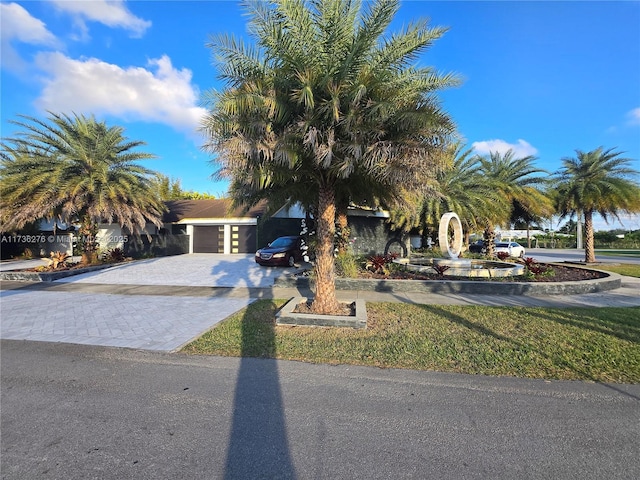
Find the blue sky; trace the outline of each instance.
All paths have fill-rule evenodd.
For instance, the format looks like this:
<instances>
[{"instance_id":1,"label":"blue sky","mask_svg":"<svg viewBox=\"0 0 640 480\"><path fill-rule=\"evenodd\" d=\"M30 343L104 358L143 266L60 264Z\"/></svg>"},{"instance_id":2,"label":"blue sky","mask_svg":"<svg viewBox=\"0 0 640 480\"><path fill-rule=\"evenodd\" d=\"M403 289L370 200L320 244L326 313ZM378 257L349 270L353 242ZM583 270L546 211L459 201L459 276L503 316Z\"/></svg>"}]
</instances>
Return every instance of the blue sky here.
<instances>
[{"instance_id":1,"label":"blue sky","mask_svg":"<svg viewBox=\"0 0 640 480\"><path fill-rule=\"evenodd\" d=\"M452 115L468 145L480 153L514 148L518 154L538 156L537 166L552 172L560 167L560 158L574 155L576 149L587 151L601 146L620 149L640 168L640 1L570 2L542 1L413 1L404 1L390 31L397 31L413 19L429 17L432 25L446 26L450 29L419 61L420 66L430 65L444 72L456 72L465 80L461 87L441 93L444 108ZM46 1L0 1L1 39L1 135L10 137L17 128L7 122L20 114L44 117L46 111L91 114L112 124L124 126L128 138L147 142L144 150L159 156L144 165L181 181L182 188L223 195L227 185L209 178L216 168L208 163L211 157L200 149L203 141L196 130L202 115L201 99L204 91L220 87L206 44L210 34L231 33L248 39L243 12L236 1L82 1L54 0ZM640 229L640 218L636 215L624 221L625 228ZM598 229L611 228L599 222Z\"/></svg>"}]
</instances>

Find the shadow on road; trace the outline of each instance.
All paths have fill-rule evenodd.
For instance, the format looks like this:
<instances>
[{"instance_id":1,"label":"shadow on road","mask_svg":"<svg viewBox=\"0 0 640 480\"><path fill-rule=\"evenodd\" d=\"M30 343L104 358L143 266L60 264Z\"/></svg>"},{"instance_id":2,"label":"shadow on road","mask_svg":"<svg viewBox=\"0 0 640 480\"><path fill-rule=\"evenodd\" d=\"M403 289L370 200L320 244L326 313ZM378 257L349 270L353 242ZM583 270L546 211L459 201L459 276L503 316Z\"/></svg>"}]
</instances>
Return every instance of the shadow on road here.
<instances>
[{"instance_id":1,"label":"shadow on road","mask_svg":"<svg viewBox=\"0 0 640 480\"><path fill-rule=\"evenodd\" d=\"M244 315L241 328L241 356L234 396L232 422L225 466L225 479L295 479L296 475L290 452L277 362L270 358L255 358L267 351L267 356L275 356L276 350L275 327L275 318L261 322L256 318L251 318L251 310L247 309ZM216 272L224 281L226 277L237 277L236 266L222 262L217 265ZM246 278L247 285L257 279ZM273 302L266 298L264 302ZM274 310L276 305L271 303Z\"/></svg>"}]
</instances>

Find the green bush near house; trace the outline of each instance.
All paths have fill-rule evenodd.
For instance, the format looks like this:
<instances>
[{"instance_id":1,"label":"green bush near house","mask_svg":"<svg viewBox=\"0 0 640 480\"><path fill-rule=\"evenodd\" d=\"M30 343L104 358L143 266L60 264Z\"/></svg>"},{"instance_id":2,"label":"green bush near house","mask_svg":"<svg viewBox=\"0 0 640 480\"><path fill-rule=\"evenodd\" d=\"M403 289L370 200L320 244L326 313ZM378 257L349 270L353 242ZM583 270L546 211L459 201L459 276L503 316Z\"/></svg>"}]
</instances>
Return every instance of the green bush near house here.
<instances>
[{"instance_id":1,"label":"green bush near house","mask_svg":"<svg viewBox=\"0 0 640 480\"><path fill-rule=\"evenodd\" d=\"M347 278L355 278L358 276L359 268L359 259L354 255L348 252L345 252L338 254L335 260L336 275L340 277Z\"/></svg>"}]
</instances>

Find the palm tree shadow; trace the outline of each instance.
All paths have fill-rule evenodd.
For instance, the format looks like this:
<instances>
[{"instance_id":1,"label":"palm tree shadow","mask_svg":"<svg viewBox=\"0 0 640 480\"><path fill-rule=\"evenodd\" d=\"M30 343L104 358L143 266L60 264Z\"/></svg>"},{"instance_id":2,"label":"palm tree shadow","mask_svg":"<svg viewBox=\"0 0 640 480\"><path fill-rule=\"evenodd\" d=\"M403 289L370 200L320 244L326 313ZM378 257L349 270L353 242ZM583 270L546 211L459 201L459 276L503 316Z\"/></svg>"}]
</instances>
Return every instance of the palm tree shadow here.
<instances>
[{"instance_id":1,"label":"palm tree shadow","mask_svg":"<svg viewBox=\"0 0 640 480\"><path fill-rule=\"evenodd\" d=\"M423 309L429 311L449 320L450 321L486 336L492 337L500 341L507 342L520 349L527 349L526 345L513 338L504 335L482 325L471 322L463 317L446 310L438 306L430 305L420 305ZM640 401L640 398L612 384L602 382L595 378L584 370L568 362L563 361L559 361L559 364L567 368L600 385L634 399ZM537 352L546 358L550 356L543 352Z\"/></svg>"},{"instance_id":2,"label":"palm tree shadow","mask_svg":"<svg viewBox=\"0 0 640 480\"><path fill-rule=\"evenodd\" d=\"M259 355L271 357L275 355L275 323L258 323L247 310L242 321L242 352L234 396L232 424L225 465L225 479L295 479L296 475L290 452L277 361L271 358L255 358Z\"/></svg>"},{"instance_id":3,"label":"palm tree shadow","mask_svg":"<svg viewBox=\"0 0 640 480\"><path fill-rule=\"evenodd\" d=\"M575 317L567 314L567 310L559 310L551 314L540 314L541 317L549 321L563 325L567 325L583 329L587 329L597 333L614 337L626 341L636 343L640 343L640 323L636 320L629 320L626 316L620 318L612 311L609 318L603 318L599 316L591 314L592 309L582 308L579 320L575 320Z\"/></svg>"}]
</instances>

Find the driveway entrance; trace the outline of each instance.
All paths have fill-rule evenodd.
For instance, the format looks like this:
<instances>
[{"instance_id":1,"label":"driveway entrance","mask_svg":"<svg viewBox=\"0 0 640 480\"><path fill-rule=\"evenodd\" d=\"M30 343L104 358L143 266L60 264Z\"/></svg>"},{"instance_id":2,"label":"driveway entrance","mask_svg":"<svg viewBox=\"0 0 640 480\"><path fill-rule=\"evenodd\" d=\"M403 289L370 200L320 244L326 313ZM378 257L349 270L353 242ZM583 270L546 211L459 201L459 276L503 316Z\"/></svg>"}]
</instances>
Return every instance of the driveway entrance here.
<instances>
[{"instance_id":1,"label":"driveway entrance","mask_svg":"<svg viewBox=\"0 0 640 480\"><path fill-rule=\"evenodd\" d=\"M255 300L247 295L221 295L219 289L213 288L204 294L201 288L192 294L184 287L235 287L241 290L253 288L271 288L277 276L285 274L290 268L261 267L254 262L252 255L192 254L143 260L98 271L65 278L52 283L66 289L38 289L19 287L0 291L2 313L0 337L5 339L59 342L165 351L173 351ZM126 285L141 286L123 289ZM120 294L125 289L130 294ZM101 288L96 292L96 284Z\"/></svg>"},{"instance_id":2,"label":"driveway entrance","mask_svg":"<svg viewBox=\"0 0 640 480\"><path fill-rule=\"evenodd\" d=\"M255 263L253 254L233 254L229 255L215 254L188 254L137 261L103 270L61 279L60 283L93 283L104 284L198 286L247 288L268 288L273 286L275 278L294 270L290 268L274 267L262 267Z\"/></svg>"}]
</instances>

